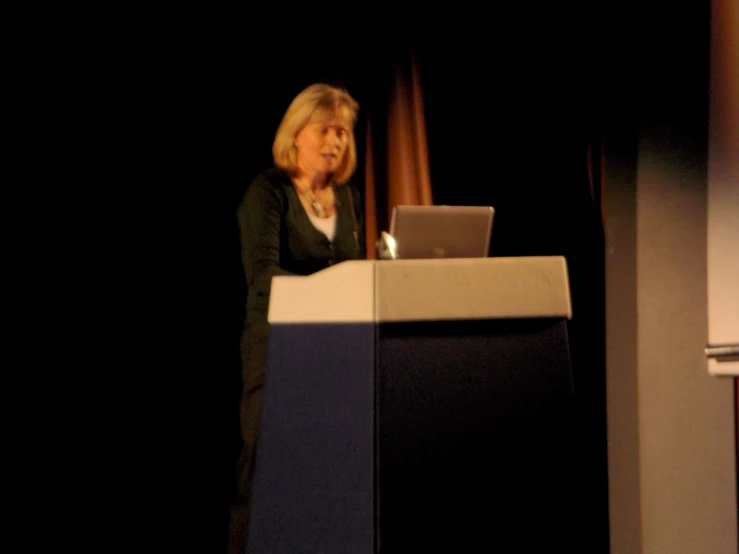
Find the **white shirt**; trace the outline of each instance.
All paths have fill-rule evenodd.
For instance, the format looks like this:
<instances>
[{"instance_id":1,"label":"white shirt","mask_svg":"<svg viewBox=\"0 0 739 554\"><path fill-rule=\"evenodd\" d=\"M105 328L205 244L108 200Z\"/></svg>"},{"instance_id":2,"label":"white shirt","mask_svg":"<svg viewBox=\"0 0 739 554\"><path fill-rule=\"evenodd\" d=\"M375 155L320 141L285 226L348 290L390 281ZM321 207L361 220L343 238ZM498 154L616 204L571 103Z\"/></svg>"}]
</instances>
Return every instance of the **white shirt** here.
<instances>
[{"instance_id":1,"label":"white shirt","mask_svg":"<svg viewBox=\"0 0 739 554\"><path fill-rule=\"evenodd\" d=\"M331 217L324 218L320 218L310 213L306 212L314 226L326 236L331 241L333 241L335 235L336 229L337 216L335 212Z\"/></svg>"}]
</instances>

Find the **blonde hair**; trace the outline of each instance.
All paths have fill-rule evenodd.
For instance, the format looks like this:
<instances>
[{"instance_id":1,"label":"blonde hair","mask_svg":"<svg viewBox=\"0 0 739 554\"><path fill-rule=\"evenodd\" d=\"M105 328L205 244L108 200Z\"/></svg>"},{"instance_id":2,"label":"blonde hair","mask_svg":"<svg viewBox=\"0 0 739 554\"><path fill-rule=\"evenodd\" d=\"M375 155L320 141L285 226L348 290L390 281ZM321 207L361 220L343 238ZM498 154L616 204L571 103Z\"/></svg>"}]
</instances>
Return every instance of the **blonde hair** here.
<instances>
[{"instance_id":1,"label":"blonde hair","mask_svg":"<svg viewBox=\"0 0 739 554\"><path fill-rule=\"evenodd\" d=\"M349 94L346 90L329 85L320 83L311 85L298 94L290 104L277 130L272 148L275 165L291 176L295 176L298 172L297 159L297 149L295 145L296 136L309 122L315 113L323 114L327 117L338 116L344 112L348 112L349 118L347 149L339 166L333 176L334 182L341 184L349 180L356 168L357 162L356 147L353 128L356 122L359 105Z\"/></svg>"}]
</instances>

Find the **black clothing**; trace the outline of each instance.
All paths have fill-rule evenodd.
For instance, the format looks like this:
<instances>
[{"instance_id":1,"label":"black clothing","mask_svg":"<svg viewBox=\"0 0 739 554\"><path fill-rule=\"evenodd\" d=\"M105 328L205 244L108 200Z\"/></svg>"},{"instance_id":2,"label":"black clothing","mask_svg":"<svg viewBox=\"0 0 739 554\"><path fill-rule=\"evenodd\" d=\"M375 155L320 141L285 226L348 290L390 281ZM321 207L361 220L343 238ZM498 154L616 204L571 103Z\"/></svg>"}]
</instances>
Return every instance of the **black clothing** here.
<instances>
[{"instance_id":1,"label":"black clothing","mask_svg":"<svg viewBox=\"0 0 739 554\"><path fill-rule=\"evenodd\" d=\"M309 275L341 261L363 258L363 237L359 193L353 185L348 184L335 187L337 222L335 237L332 242L312 224L289 177L279 169L271 169L257 177L248 189L238 211L242 242L242 262L246 273L247 287L246 322L251 323L266 322L272 277L276 275Z\"/></svg>"}]
</instances>

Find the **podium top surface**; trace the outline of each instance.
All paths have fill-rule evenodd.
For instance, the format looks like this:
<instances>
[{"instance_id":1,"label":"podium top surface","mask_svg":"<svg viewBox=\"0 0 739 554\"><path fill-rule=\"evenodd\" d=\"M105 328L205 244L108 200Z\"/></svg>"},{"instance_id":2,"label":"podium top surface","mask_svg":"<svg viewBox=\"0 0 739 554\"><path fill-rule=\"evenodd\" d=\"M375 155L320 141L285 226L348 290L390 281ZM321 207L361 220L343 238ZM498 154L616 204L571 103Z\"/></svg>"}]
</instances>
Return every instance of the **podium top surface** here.
<instances>
[{"instance_id":1,"label":"podium top surface","mask_svg":"<svg viewBox=\"0 0 739 554\"><path fill-rule=\"evenodd\" d=\"M453 259L347 261L309 276L279 276L273 278L268 317L269 323L318 323L383 322L530 318L571 318L571 302L566 261L563 256L545 257L516 257Z\"/></svg>"}]
</instances>

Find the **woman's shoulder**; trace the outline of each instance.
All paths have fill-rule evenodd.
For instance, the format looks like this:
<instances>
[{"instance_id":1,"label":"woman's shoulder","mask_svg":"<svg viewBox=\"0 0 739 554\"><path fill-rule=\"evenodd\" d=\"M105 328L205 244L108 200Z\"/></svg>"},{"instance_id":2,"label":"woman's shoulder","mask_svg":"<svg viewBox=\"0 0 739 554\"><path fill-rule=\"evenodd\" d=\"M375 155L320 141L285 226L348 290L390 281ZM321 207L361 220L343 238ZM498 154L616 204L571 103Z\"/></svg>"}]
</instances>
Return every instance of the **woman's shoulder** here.
<instances>
[{"instance_id":1,"label":"woman's shoulder","mask_svg":"<svg viewBox=\"0 0 739 554\"><path fill-rule=\"evenodd\" d=\"M257 175L250 183L246 189L238 209L239 213L244 213L253 210L263 210L267 204L273 205L280 209L287 201L287 194L286 190L291 186L291 182L288 176L283 172L276 168L271 168Z\"/></svg>"},{"instance_id":2,"label":"woman's shoulder","mask_svg":"<svg viewBox=\"0 0 739 554\"><path fill-rule=\"evenodd\" d=\"M289 176L279 169L273 167L261 173L255 177L247 188L246 193L246 197L257 195L262 196L266 195L274 198L280 201L285 201L287 197L287 190L293 187Z\"/></svg>"},{"instance_id":3,"label":"woman's shoulder","mask_svg":"<svg viewBox=\"0 0 739 554\"><path fill-rule=\"evenodd\" d=\"M256 187L270 189L279 189L287 186L291 186L291 182L289 176L280 169L275 167L273 167L259 174L254 178L248 188Z\"/></svg>"},{"instance_id":4,"label":"woman's shoulder","mask_svg":"<svg viewBox=\"0 0 739 554\"><path fill-rule=\"evenodd\" d=\"M360 203L361 199L361 194L358 187L351 181L349 181L342 184L337 187L340 190L344 190L346 195L352 200L354 204Z\"/></svg>"}]
</instances>

